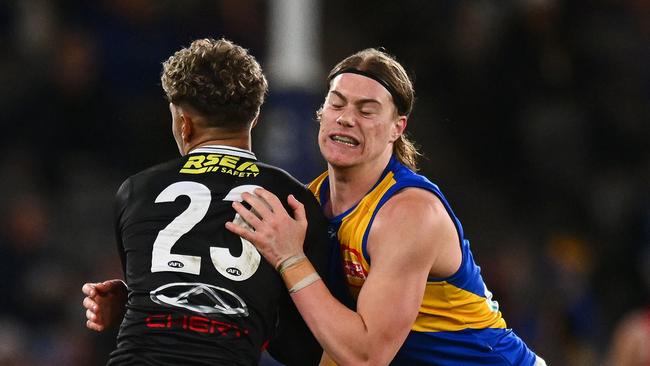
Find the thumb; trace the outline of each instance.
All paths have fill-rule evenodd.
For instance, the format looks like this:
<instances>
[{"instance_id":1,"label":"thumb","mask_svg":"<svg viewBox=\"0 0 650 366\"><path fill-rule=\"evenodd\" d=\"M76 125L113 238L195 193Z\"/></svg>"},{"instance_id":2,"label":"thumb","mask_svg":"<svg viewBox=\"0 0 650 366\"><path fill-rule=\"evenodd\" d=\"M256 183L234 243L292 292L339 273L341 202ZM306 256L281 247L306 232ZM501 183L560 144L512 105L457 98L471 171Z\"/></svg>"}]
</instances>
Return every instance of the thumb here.
<instances>
[{"instance_id":1,"label":"thumb","mask_svg":"<svg viewBox=\"0 0 650 366\"><path fill-rule=\"evenodd\" d=\"M94 287L97 293L103 295L110 291L110 281L103 281L105 282L100 282L95 284Z\"/></svg>"},{"instance_id":2,"label":"thumb","mask_svg":"<svg viewBox=\"0 0 650 366\"><path fill-rule=\"evenodd\" d=\"M102 294L105 294L119 290L122 285L122 281L116 279L112 279L112 280L103 281L103 282L96 284L96 291Z\"/></svg>"},{"instance_id":3,"label":"thumb","mask_svg":"<svg viewBox=\"0 0 650 366\"><path fill-rule=\"evenodd\" d=\"M301 221L306 221L306 215L305 211L304 206L301 202L296 199L293 195L289 195L288 198L288 203L291 208L292 208L295 220L300 222Z\"/></svg>"}]
</instances>

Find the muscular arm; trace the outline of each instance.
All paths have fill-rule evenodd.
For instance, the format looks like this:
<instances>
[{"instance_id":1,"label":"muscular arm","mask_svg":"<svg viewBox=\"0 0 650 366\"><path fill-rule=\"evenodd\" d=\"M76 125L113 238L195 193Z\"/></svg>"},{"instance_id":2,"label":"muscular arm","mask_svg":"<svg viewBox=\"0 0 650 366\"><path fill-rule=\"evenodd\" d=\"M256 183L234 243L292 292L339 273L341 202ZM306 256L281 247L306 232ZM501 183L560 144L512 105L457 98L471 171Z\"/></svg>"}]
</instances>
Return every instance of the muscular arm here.
<instances>
[{"instance_id":1,"label":"muscular arm","mask_svg":"<svg viewBox=\"0 0 650 366\"><path fill-rule=\"evenodd\" d=\"M388 364L402 345L417 315L423 296L427 277L431 271L452 274L460 263L460 254L458 247L458 241L453 225L441 203L430 193L417 189L407 189L389 200L377 215L369 236L368 249L372 259L372 268L359 294L356 311L349 310L335 299L320 280L291 295L299 311L326 352L340 365ZM293 232L293 222L280 217L281 213L274 207L274 212L266 212L253 225L257 231L249 238L274 264L284 256L273 250L287 243L296 241L295 234L285 235ZM447 268L438 269L438 263L448 263ZM453 255L444 261L447 252ZM300 215L296 213L296 220L300 222Z\"/></svg>"}]
</instances>

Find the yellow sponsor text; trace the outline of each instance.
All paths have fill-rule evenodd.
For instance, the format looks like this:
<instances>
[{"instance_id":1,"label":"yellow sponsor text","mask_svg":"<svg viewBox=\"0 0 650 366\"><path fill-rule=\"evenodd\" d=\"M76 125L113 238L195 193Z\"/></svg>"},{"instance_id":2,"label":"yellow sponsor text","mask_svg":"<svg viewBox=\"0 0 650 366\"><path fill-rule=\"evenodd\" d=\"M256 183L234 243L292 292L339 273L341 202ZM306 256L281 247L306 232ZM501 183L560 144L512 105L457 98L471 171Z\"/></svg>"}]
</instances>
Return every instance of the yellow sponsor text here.
<instances>
[{"instance_id":1,"label":"yellow sponsor text","mask_svg":"<svg viewBox=\"0 0 650 366\"><path fill-rule=\"evenodd\" d=\"M221 173L241 177L256 177L259 173L259 169L253 161L246 161L240 162L240 157L220 154L207 154L205 155L196 155L190 156L179 172L186 174Z\"/></svg>"}]
</instances>

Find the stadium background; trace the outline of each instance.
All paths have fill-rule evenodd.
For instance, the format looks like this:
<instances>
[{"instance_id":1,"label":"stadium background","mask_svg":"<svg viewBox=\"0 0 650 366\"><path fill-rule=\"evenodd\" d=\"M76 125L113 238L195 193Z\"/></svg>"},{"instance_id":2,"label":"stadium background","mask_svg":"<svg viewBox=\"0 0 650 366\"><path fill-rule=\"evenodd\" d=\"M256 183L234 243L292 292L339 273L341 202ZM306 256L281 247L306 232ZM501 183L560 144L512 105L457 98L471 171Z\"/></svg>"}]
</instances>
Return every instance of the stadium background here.
<instances>
[{"instance_id":1,"label":"stadium background","mask_svg":"<svg viewBox=\"0 0 650 366\"><path fill-rule=\"evenodd\" d=\"M313 113L324 96L326 72L340 59L362 48L381 46L397 56L415 78L417 102L407 130L422 147L421 171L441 186L464 224L485 277L508 322L550 365L597 365L606 353L615 324L628 312L648 304L650 249L650 4L646 1L477 0L395 1L237 1L167 0L65 1L27 0L0 2L0 104L2 133L0 140L0 365L101 365L114 343L114 333L97 334L85 329L80 288L83 282L121 276L112 233L113 194L123 179L142 168L178 155L170 133L170 119L158 78L162 60L197 37L227 37L251 50L270 77L270 94L253 145L259 157L276 163L306 182L323 169L314 140L317 128Z\"/></svg>"}]
</instances>

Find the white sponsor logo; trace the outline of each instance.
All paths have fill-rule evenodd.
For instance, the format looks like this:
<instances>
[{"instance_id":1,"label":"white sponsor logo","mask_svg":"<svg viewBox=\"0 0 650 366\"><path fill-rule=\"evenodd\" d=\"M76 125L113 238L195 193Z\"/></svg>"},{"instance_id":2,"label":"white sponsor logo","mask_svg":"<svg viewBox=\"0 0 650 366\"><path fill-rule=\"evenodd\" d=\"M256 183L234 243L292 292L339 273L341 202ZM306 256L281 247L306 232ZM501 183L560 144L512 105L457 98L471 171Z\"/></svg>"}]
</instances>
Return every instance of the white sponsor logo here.
<instances>
[{"instance_id":1,"label":"white sponsor logo","mask_svg":"<svg viewBox=\"0 0 650 366\"><path fill-rule=\"evenodd\" d=\"M171 283L157 288L150 293L151 300L158 304L167 306L184 308L199 313L207 315L212 314L220 314L243 317L248 316L248 309L246 304L238 295L227 289L202 283Z\"/></svg>"}]
</instances>

